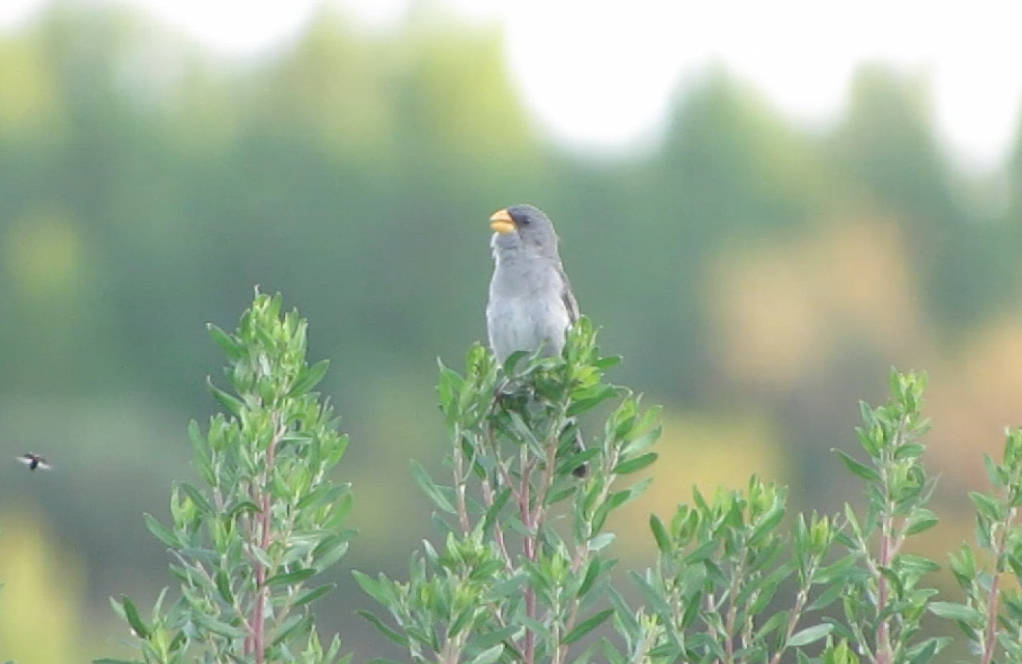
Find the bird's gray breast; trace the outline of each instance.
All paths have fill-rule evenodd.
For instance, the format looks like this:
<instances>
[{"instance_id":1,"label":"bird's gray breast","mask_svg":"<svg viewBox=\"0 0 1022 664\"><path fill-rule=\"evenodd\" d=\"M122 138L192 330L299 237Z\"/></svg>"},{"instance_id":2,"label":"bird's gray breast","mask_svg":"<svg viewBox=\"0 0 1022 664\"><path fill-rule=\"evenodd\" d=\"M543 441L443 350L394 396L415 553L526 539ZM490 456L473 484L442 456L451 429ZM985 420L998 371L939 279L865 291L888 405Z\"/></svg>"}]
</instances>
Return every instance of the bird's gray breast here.
<instances>
[{"instance_id":1,"label":"bird's gray breast","mask_svg":"<svg viewBox=\"0 0 1022 664\"><path fill-rule=\"evenodd\" d=\"M547 354L560 354L563 348L565 332L570 322L562 295L564 286L554 265L520 262L509 265L498 262L491 281L487 315L489 342L498 360L502 362L513 352L521 350L532 352L543 346Z\"/></svg>"}]
</instances>

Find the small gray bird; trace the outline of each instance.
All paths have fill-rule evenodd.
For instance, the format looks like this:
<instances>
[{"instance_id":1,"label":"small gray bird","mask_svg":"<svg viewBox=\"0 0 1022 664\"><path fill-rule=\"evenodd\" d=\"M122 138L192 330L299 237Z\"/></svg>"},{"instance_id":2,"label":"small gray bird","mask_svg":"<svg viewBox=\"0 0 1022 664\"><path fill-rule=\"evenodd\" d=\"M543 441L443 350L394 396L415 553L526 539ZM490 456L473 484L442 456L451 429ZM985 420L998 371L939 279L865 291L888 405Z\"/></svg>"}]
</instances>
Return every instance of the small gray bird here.
<instances>
[{"instance_id":1,"label":"small gray bird","mask_svg":"<svg viewBox=\"0 0 1022 664\"><path fill-rule=\"evenodd\" d=\"M551 221L544 213L532 205L519 204L498 211L490 217L490 226L495 232L491 240L495 269L490 283L489 296L486 312L489 343L498 361L502 363L514 352L542 350L548 356L560 355L564 347L566 330L579 318L579 309L558 253L558 240ZM588 469L584 465L574 470L575 475L584 476ZM576 429L576 440L579 450L584 449L581 436Z\"/></svg>"}]
</instances>

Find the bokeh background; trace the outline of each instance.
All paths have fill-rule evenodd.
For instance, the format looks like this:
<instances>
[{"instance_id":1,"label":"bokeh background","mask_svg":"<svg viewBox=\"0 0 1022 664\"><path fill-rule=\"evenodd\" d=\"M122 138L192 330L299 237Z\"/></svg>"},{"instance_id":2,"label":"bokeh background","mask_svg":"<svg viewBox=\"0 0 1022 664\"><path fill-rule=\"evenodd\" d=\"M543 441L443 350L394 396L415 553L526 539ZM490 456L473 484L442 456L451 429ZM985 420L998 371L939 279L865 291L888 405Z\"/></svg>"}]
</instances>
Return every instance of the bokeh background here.
<instances>
[{"instance_id":1,"label":"bokeh background","mask_svg":"<svg viewBox=\"0 0 1022 664\"><path fill-rule=\"evenodd\" d=\"M562 255L584 311L602 326L602 348L626 358L610 378L667 407L656 480L645 498L614 524L624 568L641 568L652 560L646 514L668 515L693 486L741 486L753 472L791 485L795 508L826 510L860 498L830 449L853 449L859 399L882 400L890 366L926 370L933 427L925 460L941 478L935 506L944 521L922 544L940 559L971 533L966 491L983 485L981 454L999 452L1004 426L1019 423L1022 406L1022 160L1018 63L995 27L1018 25L1007 3L948 3L964 12L926 30L938 8L922 2L908 12L868 2L854 26L807 3L776 2L782 21L724 2L711 24L655 11L668 3L640 2L631 10L589 4L514 12L498 3L393 3L389 15L312 2L270 37L232 47L230 24L256 20L243 3L210 3L208 22L197 3L3 2L11 14L0 33L0 417L0 657L28 664L62 664L121 654L125 628L114 620L106 598L128 592L143 607L169 582L166 553L143 527L142 511L166 518L170 483L192 477L185 428L192 417L203 423L216 406L203 385L224 363L204 332L206 321L232 328L258 283L311 319L311 358L333 361L323 390L336 404L352 442L339 475L354 481L354 520L362 532L333 576L342 588L318 605L323 632L339 631L358 662L391 652L353 611L368 604L351 582L350 568L401 574L410 553L432 529L407 467L412 457L437 470L447 448L433 393L437 357L457 367L466 348L486 334L482 315L490 269L488 215L509 203L531 201L551 214L562 238ZM28 449L50 457L55 471L30 473L13 459ZM871 34L918 46L892 58ZM832 42L844 49L839 63L821 55Z\"/></svg>"}]
</instances>

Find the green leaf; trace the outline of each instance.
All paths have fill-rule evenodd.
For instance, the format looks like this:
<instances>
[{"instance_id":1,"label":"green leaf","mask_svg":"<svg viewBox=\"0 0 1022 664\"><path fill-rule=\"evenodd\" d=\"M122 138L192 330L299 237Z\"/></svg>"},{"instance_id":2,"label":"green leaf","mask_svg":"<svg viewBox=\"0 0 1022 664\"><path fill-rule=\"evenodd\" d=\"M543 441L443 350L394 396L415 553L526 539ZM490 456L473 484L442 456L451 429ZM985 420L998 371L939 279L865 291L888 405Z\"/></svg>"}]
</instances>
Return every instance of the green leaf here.
<instances>
[{"instance_id":1,"label":"green leaf","mask_svg":"<svg viewBox=\"0 0 1022 664\"><path fill-rule=\"evenodd\" d=\"M486 510L483 521L483 531L489 533L497 521L500 513L506 505L511 494L510 488L504 487L494 495L492 505Z\"/></svg>"},{"instance_id":2,"label":"green leaf","mask_svg":"<svg viewBox=\"0 0 1022 664\"><path fill-rule=\"evenodd\" d=\"M658 457L657 452L651 452L638 457L620 462L611 472L620 475L629 474L644 469L656 461Z\"/></svg>"},{"instance_id":3,"label":"green leaf","mask_svg":"<svg viewBox=\"0 0 1022 664\"><path fill-rule=\"evenodd\" d=\"M517 619L522 626L536 633L538 638L544 640L548 640L552 639L552 635L549 624L543 621L523 615L519 615Z\"/></svg>"},{"instance_id":4,"label":"green leaf","mask_svg":"<svg viewBox=\"0 0 1022 664\"><path fill-rule=\"evenodd\" d=\"M596 359L593 363L594 366L601 370L605 370L614 366L620 363L623 356L613 355Z\"/></svg>"},{"instance_id":5,"label":"green leaf","mask_svg":"<svg viewBox=\"0 0 1022 664\"><path fill-rule=\"evenodd\" d=\"M592 520L592 528L596 531L601 530L608 515L613 511L634 500L642 494L652 481L653 477L648 477L636 483L627 489L610 494L606 501L595 510Z\"/></svg>"},{"instance_id":6,"label":"green leaf","mask_svg":"<svg viewBox=\"0 0 1022 664\"><path fill-rule=\"evenodd\" d=\"M521 629L516 625L511 625L502 629L487 631L482 631L473 636L469 644L472 647L482 649L490 648L498 643L508 642Z\"/></svg>"},{"instance_id":7,"label":"green leaf","mask_svg":"<svg viewBox=\"0 0 1022 664\"><path fill-rule=\"evenodd\" d=\"M748 539L748 546L758 546L766 538L774 532L785 515L785 505L783 499L778 499L760 519L753 529Z\"/></svg>"},{"instance_id":8,"label":"green leaf","mask_svg":"<svg viewBox=\"0 0 1022 664\"><path fill-rule=\"evenodd\" d=\"M600 390L595 396L580 398L573 401L567 410L567 416L573 417L591 410L617 394L617 390L611 386L607 385L602 385Z\"/></svg>"},{"instance_id":9,"label":"green leaf","mask_svg":"<svg viewBox=\"0 0 1022 664\"><path fill-rule=\"evenodd\" d=\"M232 639L240 639L248 636L248 631L217 619L199 610L194 610L189 613L191 619L200 627L210 632Z\"/></svg>"},{"instance_id":10,"label":"green leaf","mask_svg":"<svg viewBox=\"0 0 1022 664\"><path fill-rule=\"evenodd\" d=\"M662 554L667 555L671 550L671 542L668 534L663 524L656 514L650 514L650 527L659 550Z\"/></svg>"},{"instance_id":11,"label":"green leaf","mask_svg":"<svg viewBox=\"0 0 1022 664\"><path fill-rule=\"evenodd\" d=\"M211 379L207 378L207 386L213 395L228 412L239 418L241 413L244 409L244 405L240 400L217 387L212 383Z\"/></svg>"},{"instance_id":12,"label":"green leaf","mask_svg":"<svg viewBox=\"0 0 1022 664\"><path fill-rule=\"evenodd\" d=\"M498 660L503 653L504 649L504 645L499 643L481 652L469 661L469 664L492 664Z\"/></svg>"},{"instance_id":13,"label":"green leaf","mask_svg":"<svg viewBox=\"0 0 1022 664\"><path fill-rule=\"evenodd\" d=\"M605 636L600 641L599 646L602 653L609 664L628 664L629 660L627 660ZM574 664L578 664L580 660L576 660ZM630 633L628 637L634 637ZM580 661L588 661L588 658ZM670 659L666 661L674 661Z\"/></svg>"},{"instance_id":14,"label":"green leaf","mask_svg":"<svg viewBox=\"0 0 1022 664\"><path fill-rule=\"evenodd\" d=\"M195 547L185 547L180 549L181 556L188 559L214 565L219 563L221 556L218 552L210 549Z\"/></svg>"},{"instance_id":15,"label":"green leaf","mask_svg":"<svg viewBox=\"0 0 1022 664\"><path fill-rule=\"evenodd\" d=\"M579 401L596 397L607 399L614 397L619 393L620 388L602 383L596 383L573 390L570 395L572 400Z\"/></svg>"},{"instance_id":16,"label":"green leaf","mask_svg":"<svg viewBox=\"0 0 1022 664\"><path fill-rule=\"evenodd\" d=\"M529 443L540 448L542 445L533 432L519 413L512 410L510 411L505 411L512 426L513 433L517 435L520 441Z\"/></svg>"},{"instance_id":17,"label":"green leaf","mask_svg":"<svg viewBox=\"0 0 1022 664\"><path fill-rule=\"evenodd\" d=\"M298 584L303 582L316 574L316 569L312 568L302 568L290 572L277 574L269 578L265 583L270 586L282 586Z\"/></svg>"},{"instance_id":18,"label":"green leaf","mask_svg":"<svg viewBox=\"0 0 1022 664\"><path fill-rule=\"evenodd\" d=\"M271 645L276 646L284 642L294 635L308 634L311 630L313 625L313 616L309 613L296 613L287 617L279 627L272 641Z\"/></svg>"},{"instance_id":19,"label":"green leaf","mask_svg":"<svg viewBox=\"0 0 1022 664\"><path fill-rule=\"evenodd\" d=\"M245 514L254 514L260 511L260 507L250 500L245 500L238 503L229 511L228 516L231 519L235 519Z\"/></svg>"},{"instance_id":20,"label":"green leaf","mask_svg":"<svg viewBox=\"0 0 1022 664\"><path fill-rule=\"evenodd\" d=\"M836 583L843 585L847 583L846 577L854 573L859 562L857 554L852 553L844 557L827 566L820 568L814 576L814 582L818 584L829 585Z\"/></svg>"},{"instance_id":21,"label":"green leaf","mask_svg":"<svg viewBox=\"0 0 1022 664\"><path fill-rule=\"evenodd\" d=\"M299 511L316 506L335 503L345 497L350 501L350 487L347 483L341 484L333 484L323 483L316 486L315 488L300 499L296 507ZM347 510L351 506L346 506Z\"/></svg>"},{"instance_id":22,"label":"green leaf","mask_svg":"<svg viewBox=\"0 0 1022 664\"><path fill-rule=\"evenodd\" d=\"M314 562L316 571L322 571L330 567L334 564L347 552L349 539L354 531L348 530L336 534L330 535L323 539L313 550L312 555Z\"/></svg>"},{"instance_id":23,"label":"green leaf","mask_svg":"<svg viewBox=\"0 0 1022 664\"><path fill-rule=\"evenodd\" d=\"M411 462L413 478L426 495L430 498L437 507L443 511L451 514L455 514L456 510L449 500L445 497L426 471L420 464L413 460Z\"/></svg>"},{"instance_id":24,"label":"green leaf","mask_svg":"<svg viewBox=\"0 0 1022 664\"><path fill-rule=\"evenodd\" d=\"M926 664L938 652L951 642L950 637L939 638L937 637L932 637L908 650L906 654L908 664Z\"/></svg>"},{"instance_id":25,"label":"green leaf","mask_svg":"<svg viewBox=\"0 0 1022 664\"><path fill-rule=\"evenodd\" d=\"M872 468L856 460L842 450L833 449L839 456L846 467L851 473L869 482L879 482L880 478L877 472Z\"/></svg>"},{"instance_id":26,"label":"green leaf","mask_svg":"<svg viewBox=\"0 0 1022 664\"><path fill-rule=\"evenodd\" d=\"M937 525L938 519L931 510L923 508L919 508L912 513L908 520L905 535L910 536L923 532Z\"/></svg>"},{"instance_id":27,"label":"green leaf","mask_svg":"<svg viewBox=\"0 0 1022 664\"><path fill-rule=\"evenodd\" d=\"M894 459L899 460L910 458L917 458L922 455L925 450L925 446L918 443L906 443L896 448L894 454Z\"/></svg>"},{"instance_id":28,"label":"green leaf","mask_svg":"<svg viewBox=\"0 0 1022 664\"><path fill-rule=\"evenodd\" d=\"M327 372L329 365L329 360L322 360L309 367L303 367L298 377L293 384L287 395L290 397L296 397L307 393L311 390L320 382Z\"/></svg>"},{"instance_id":29,"label":"green leaf","mask_svg":"<svg viewBox=\"0 0 1022 664\"><path fill-rule=\"evenodd\" d=\"M214 324L208 322L207 327L207 333L210 338L221 350L229 361L233 363L239 360L243 355L243 347L236 342L229 334Z\"/></svg>"},{"instance_id":30,"label":"green leaf","mask_svg":"<svg viewBox=\"0 0 1022 664\"><path fill-rule=\"evenodd\" d=\"M634 436L641 433L649 433L656 423L656 429L661 429L662 425L658 424L663 408L661 405L655 405L642 412L628 436ZM637 408L642 395L634 400Z\"/></svg>"},{"instance_id":31,"label":"green leaf","mask_svg":"<svg viewBox=\"0 0 1022 664\"><path fill-rule=\"evenodd\" d=\"M971 490L968 494L979 513L993 521L1000 521L1003 517L1003 512L1001 506L995 499L983 493Z\"/></svg>"},{"instance_id":32,"label":"green leaf","mask_svg":"<svg viewBox=\"0 0 1022 664\"><path fill-rule=\"evenodd\" d=\"M492 580L498 572L504 569L505 565L503 561L494 559L480 561L472 570L468 576L468 580L474 582L486 582ZM450 543L447 545L450 547Z\"/></svg>"},{"instance_id":33,"label":"green leaf","mask_svg":"<svg viewBox=\"0 0 1022 664\"><path fill-rule=\"evenodd\" d=\"M628 573L639 590L649 608L658 615L668 620L672 620L673 612L662 591L653 587L647 579L633 570Z\"/></svg>"},{"instance_id":34,"label":"green leaf","mask_svg":"<svg viewBox=\"0 0 1022 664\"><path fill-rule=\"evenodd\" d=\"M552 491L546 496L545 505L554 505L561 501L567 499L578 491L578 485L570 485L558 491ZM559 474L563 476L569 474L569 469L572 471L580 466L578 464L570 463L564 463L559 465L558 470Z\"/></svg>"},{"instance_id":35,"label":"green leaf","mask_svg":"<svg viewBox=\"0 0 1022 664\"><path fill-rule=\"evenodd\" d=\"M298 607L312 602L326 594L335 588L337 584L329 583L324 585L304 591L298 595L292 606L294 607Z\"/></svg>"},{"instance_id":36,"label":"green leaf","mask_svg":"<svg viewBox=\"0 0 1022 664\"><path fill-rule=\"evenodd\" d=\"M619 592L611 584L607 588L607 595L611 605L613 606L616 612L615 625L622 634L626 634L630 637L637 637L640 629L640 626L635 614L627 604Z\"/></svg>"},{"instance_id":37,"label":"green leaf","mask_svg":"<svg viewBox=\"0 0 1022 664\"><path fill-rule=\"evenodd\" d=\"M149 531L162 542L168 546L173 548L177 548L181 545L180 541L175 533L161 524L151 515L147 513L142 516Z\"/></svg>"},{"instance_id":38,"label":"green leaf","mask_svg":"<svg viewBox=\"0 0 1022 664\"><path fill-rule=\"evenodd\" d=\"M352 574L363 591L385 607L391 608L392 604L392 599L389 593L385 592L383 585L390 582L384 576L376 580L357 570L352 570Z\"/></svg>"},{"instance_id":39,"label":"green leaf","mask_svg":"<svg viewBox=\"0 0 1022 664\"><path fill-rule=\"evenodd\" d=\"M204 515L209 514L213 512L213 507L205 496L194 486L186 482L182 482L179 486L193 502L200 513Z\"/></svg>"},{"instance_id":40,"label":"green leaf","mask_svg":"<svg viewBox=\"0 0 1022 664\"><path fill-rule=\"evenodd\" d=\"M464 379L456 372L444 365L438 360L440 367L437 389L441 405L445 411L453 412L456 411L457 401L457 396L460 392L464 383Z\"/></svg>"},{"instance_id":41,"label":"green leaf","mask_svg":"<svg viewBox=\"0 0 1022 664\"><path fill-rule=\"evenodd\" d=\"M613 542L616 536L611 532L603 532L590 539L588 545L588 549L593 552L598 552Z\"/></svg>"},{"instance_id":42,"label":"green leaf","mask_svg":"<svg viewBox=\"0 0 1022 664\"><path fill-rule=\"evenodd\" d=\"M527 580L528 578L527 574L520 572L519 573L505 580L495 584L488 589L484 596L486 601L491 602L517 593Z\"/></svg>"},{"instance_id":43,"label":"green leaf","mask_svg":"<svg viewBox=\"0 0 1022 664\"><path fill-rule=\"evenodd\" d=\"M580 623L565 636L562 643L566 645L573 643L577 641L598 627L615 613L614 609L607 609L588 618Z\"/></svg>"},{"instance_id":44,"label":"green leaf","mask_svg":"<svg viewBox=\"0 0 1022 664\"><path fill-rule=\"evenodd\" d=\"M985 471L987 475L988 481L991 485L997 488L1003 488L1002 483L999 476L998 467L992 458L987 454L983 454L983 460Z\"/></svg>"},{"instance_id":45,"label":"green leaf","mask_svg":"<svg viewBox=\"0 0 1022 664\"><path fill-rule=\"evenodd\" d=\"M775 613L759 627L755 634L755 639L759 640L769 637L775 631L786 625L790 614L786 611L780 611Z\"/></svg>"},{"instance_id":46,"label":"green leaf","mask_svg":"<svg viewBox=\"0 0 1022 664\"><path fill-rule=\"evenodd\" d=\"M330 521L338 526L346 520L353 504L353 496L350 492L350 486L346 486L347 491L334 503L334 515Z\"/></svg>"},{"instance_id":47,"label":"green leaf","mask_svg":"<svg viewBox=\"0 0 1022 664\"><path fill-rule=\"evenodd\" d=\"M842 596L847 591L843 585L834 584L828 587L811 603L806 608L807 611L815 611L824 609Z\"/></svg>"},{"instance_id":48,"label":"green leaf","mask_svg":"<svg viewBox=\"0 0 1022 664\"><path fill-rule=\"evenodd\" d=\"M192 443L193 451L198 455L204 456L208 447L208 442L201 432L201 428L197 421L193 419L189 423L187 430L190 441Z\"/></svg>"},{"instance_id":49,"label":"green leaf","mask_svg":"<svg viewBox=\"0 0 1022 664\"><path fill-rule=\"evenodd\" d=\"M811 644L829 635L833 630L833 625L829 623L823 623L801 630L792 635L788 640L786 646L789 647L799 647Z\"/></svg>"},{"instance_id":50,"label":"green leaf","mask_svg":"<svg viewBox=\"0 0 1022 664\"><path fill-rule=\"evenodd\" d=\"M704 563L717 553L718 548L723 542L710 537L684 555L683 560L686 565L694 565Z\"/></svg>"},{"instance_id":51,"label":"green leaf","mask_svg":"<svg viewBox=\"0 0 1022 664\"><path fill-rule=\"evenodd\" d=\"M577 595L581 598L585 596L592 588L603 566L599 557L593 557L588 564L583 580L579 587Z\"/></svg>"},{"instance_id":52,"label":"green leaf","mask_svg":"<svg viewBox=\"0 0 1022 664\"><path fill-rule=\"evenodd\" d=\"M230 586L230 580L228 574L222 569L218 569L215 575L215 580L217 589L220 594L222 599L229 605L234 604L234 598Z\"/></svg>"},{"instance_id":53,"label":"green leaf","mask_svg":"<svg viewBox=\"0 0 1022 664\"><path fill-rule=\"evenodd\" d=\"M528 351L516 351L509 355L506 359L502 366L503 366L504 372L509 376L513 374L515 366L521 359L529 355Z\"/></svg>"},{"instance_id":54,"label":"green leaf","mask_svg":"<svg viewBox=\"0 0 1022 664\"><path fill-rule=\"evenodd\" d=\"M655 444L662 434L662 426L656 426L651 430L627 443L621 450L622 456L628 457L639 453ZM637 423L636 428L640 427Z\"/></svg>"},{"instance_id":55,"label":"green leaf","mask_svg":"<svg viewBox=\"0 0 1022 664\"><path fill-rule=\"evenodd\" d=\"M939 617L951 620L960 621L969 625L975 626L979 626L983 624L985 620L983 613L974 608L955 602L935 601L928 603L927 608L930 612Z\"/></svg>"},{"instance_id":56,"label":"green leaf","mask_svg":"<svg viewBox=\"0 0 1022 664\"><path fill-rule=\"evenodd\" d=\"M121 604L125 618L132 630L139 638L144 639L148 638L150 634L150 629L141 618L135 606L128 596L122 595Z\"/></svg>"},{"instance_id":57,"label":"green leaf","mask_svg":"<svg viewBox=\"0 0 1022 664\"><path fill-rule=\"evenodd\" d=\"M405 648L409 646L408 638L389 627L373 614L365 610L357 610L356 613L366 619L372 624L387 638L399 646ZM389 660L381 660L377 659L373 662L383 662Z\"/></svg>"}]
</instances>

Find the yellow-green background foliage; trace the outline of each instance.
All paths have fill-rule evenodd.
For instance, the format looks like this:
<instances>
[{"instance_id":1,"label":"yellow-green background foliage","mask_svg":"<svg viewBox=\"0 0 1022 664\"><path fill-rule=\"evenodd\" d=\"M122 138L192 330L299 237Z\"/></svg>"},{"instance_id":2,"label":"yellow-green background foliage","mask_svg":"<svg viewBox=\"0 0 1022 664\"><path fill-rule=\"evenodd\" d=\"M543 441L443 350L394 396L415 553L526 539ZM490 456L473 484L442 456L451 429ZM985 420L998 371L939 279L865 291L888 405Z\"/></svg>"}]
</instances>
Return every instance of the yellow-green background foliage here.
<instances>
[{"instance_id":1,"label":"yellow-green background foliage","mask_svg":"<svg viewBox=\"0 0 1022 664\"><path fill-rule=\"evenodd\" d=\"M165 517L170 482L191 476L185 426L215 409L203 381L222 361L203 331L207 321L231 328L258 284L311 318L311 357L334 362L324 385L353 439L342 472L355 483L354 519L363 532L334 574L341 590L318 605L323 631L341 629L358 662L388 651L353 611L367 604L350 581L349 567L400 573L411 548L432 531L407 466L412 457L437 470L446 446L433 392L437 356L456 366L468 345L485 336L483 311L490 268L486 217L500 206L529 200L551 213L563 242L562 254L583 310L602 326L602 348L626 358L610 377L666 405L664 435L652 489L615 527L625 533L614 546L628 567L645 565L652 547L643 525L650 510L668 515L694 484L742 486L751 472L790 484L797 508L827 510L859 495L829 450L853 445L859 399L880 400L890 365L929 371L930 467L942 476L936 509L947 519L927 542L935 557L957 545L970 529L964 491L982 483L981 453L998 450L1004 425L1017 424L1022 406L1020 152L995 173L975 176L944 153L932 127L926 77L867 62L853 78L846 107L834 125L811 131L784 118L751 86L716 66L679 94L659 140L642 154L594 159L559 150L537 129L509 78L498 27L460 24L420 8L390 32L360 33L343 15L325 10L294 43L247 63L220 60L135 13L88 4L57 3L25 29L0 36L0 452L0 512L6 514L0 544L0 659L59 664L115 653L124 628L113 620L106 598L127 591L144 607L168 581L165 551L143 529L142 511ZM13 458L28 449L50 456L56 471L30 473Z\"/></svg>"}]
</instances>

